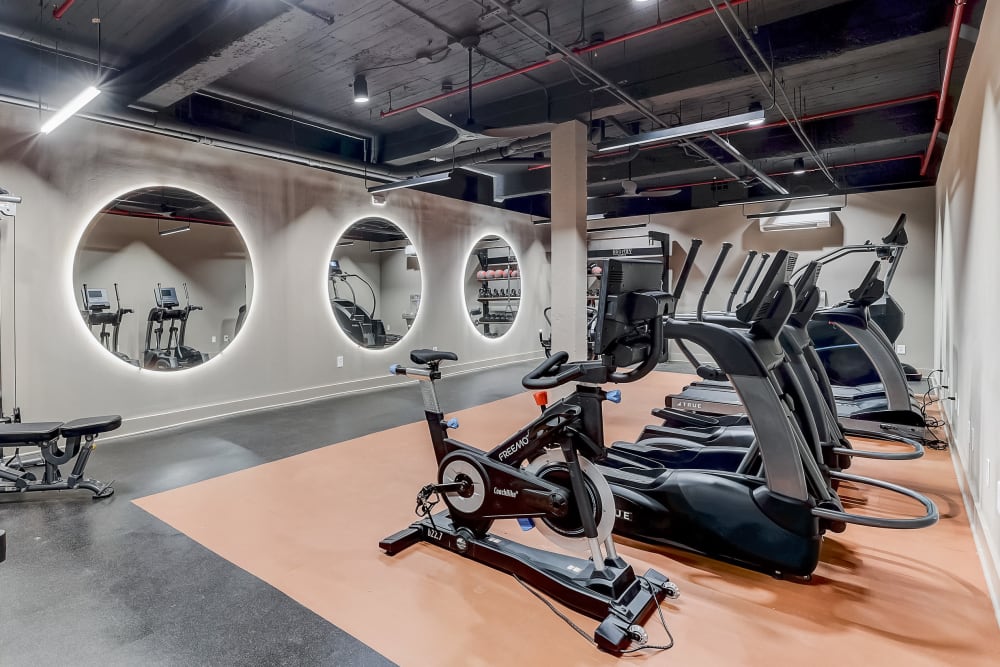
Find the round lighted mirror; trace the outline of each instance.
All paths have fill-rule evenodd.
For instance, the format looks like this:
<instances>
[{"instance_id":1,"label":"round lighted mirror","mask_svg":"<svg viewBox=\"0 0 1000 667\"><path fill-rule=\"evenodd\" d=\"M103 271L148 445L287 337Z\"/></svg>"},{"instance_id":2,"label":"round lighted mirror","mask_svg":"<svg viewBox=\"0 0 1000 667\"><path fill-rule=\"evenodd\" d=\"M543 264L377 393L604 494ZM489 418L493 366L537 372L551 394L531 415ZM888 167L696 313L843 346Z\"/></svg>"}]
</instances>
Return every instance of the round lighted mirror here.
<instances>
[{"instance_id":1,"label":"round lighted mirror","mask_svg":"<svg viewBox=\"0 0 1000 667\"><path fill-rule=\"evenodd\" d=\"M473 323L479 333L488 338L497 338L507 334L518 314L522 290L521 274L517 259L511 246L500 237L488 236L480 240L474 247L467 261L465 272L465 289L466 307Z\"/></svg>"},{"instance_id":2,"label":"round lighted mirror","mask_svg":"<svg viewBox=\"0 0 1000 667\"><path fill-rule=\"evenodd\" d=\"M99 212L85 232L78 247L74 265L73 286L82 320L109 356L137 367L160 371L176 371L199 366L221 352L241 330L250 303L253 280L251 263L247 247L231 219L217 206L200 195L179 188L153 187L134 190L111 201Z\"/></svg>"},{"instance_id":3,"label":"round lighted mirror","mask_svg":"<svg viewBox=\"0 0 1000 667\"><path fill-rule=\"evenodd\" d=\"M421 294L420 266L416 250L404 232L391 222L380 218L368 218L357 222L347 229L336 244L328 269L328 293L331 307L338 325L351 340L361 347L375 349L390 347L399 341L413 325L419 310Z\"/></svg>"}]
</instances>

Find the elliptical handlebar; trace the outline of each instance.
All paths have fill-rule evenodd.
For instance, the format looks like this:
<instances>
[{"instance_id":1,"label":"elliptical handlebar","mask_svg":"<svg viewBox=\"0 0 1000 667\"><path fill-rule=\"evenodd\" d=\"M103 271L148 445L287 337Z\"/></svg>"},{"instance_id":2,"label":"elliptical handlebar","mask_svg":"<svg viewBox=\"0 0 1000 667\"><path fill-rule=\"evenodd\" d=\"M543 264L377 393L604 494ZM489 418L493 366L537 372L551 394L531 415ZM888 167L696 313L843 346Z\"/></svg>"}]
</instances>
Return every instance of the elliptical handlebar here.
<instances>
[{"instance_id":1,"label":"elliptical handlebar","mask_svg":"<svg viewBox=\"0 0 1000 667\"><path fill-rule=\"evenodd\" d=\"M744 293L743 300L745 302L749 300L751 294L767 264L770 254L768 253L763 253L760 255L761 261L756 270Z\"/></svg>"},{"instance_id":2,"label":"elliptical handlebar","mask_svg":"<svg viewBox=\"0 0 1000 667\"><path fill-rule=\"evenodd\" d=\"M739 273L731 291L729 299L726 308L727 313L732 312L734 302L739 290L747 276L754 261L758 253L756 250L750 250Z\"/></svg>"},{"instance_id":3,"label":"elliptical handlebar","mask_svg":"<svg viewBox=\"0 0 1000 667\"><path fill-rule=\"evenodd\" d=\"M691 240L691 245L683 267L673 290L674 304L678 303L682 296L689 276L693 268L695 260L703 243L701 239L696 238Z\"/></svg>"},{"instance_id":4,"label":"elliptical handlebar","mask_svg":"<svg viewBox=\"0 0 1000 667\"><path fill-rule=\"evenodd\" d=\"M704 286L697 308L697 318L699 321L703 320L705 303L714 286L723 265L729 253L733 247L732 242L724 242L714 264L711 272Z\"/></svg>"}]
</instances>

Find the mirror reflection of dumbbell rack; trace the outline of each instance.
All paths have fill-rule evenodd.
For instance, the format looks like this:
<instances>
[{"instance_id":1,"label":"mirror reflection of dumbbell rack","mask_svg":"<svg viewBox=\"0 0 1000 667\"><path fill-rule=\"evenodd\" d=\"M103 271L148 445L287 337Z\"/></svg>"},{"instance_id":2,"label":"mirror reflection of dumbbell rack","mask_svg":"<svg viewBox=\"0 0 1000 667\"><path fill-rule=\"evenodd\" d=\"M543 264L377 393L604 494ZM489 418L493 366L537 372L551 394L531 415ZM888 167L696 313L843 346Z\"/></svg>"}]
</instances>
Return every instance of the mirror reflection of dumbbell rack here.
<instances>
[{"instance_id":1,"label":"mirror reflection of dumbbell rack","mask_svg":"<svg viewBox=\"0 0 1000 667\"><path fill-rule=\"evenodd\" d=\"M477 300L481 307L482 313L477 322L477 326L482 326L484 335L491 337L498 337L513 323L516 318L521 295L520 278L518 264L509 246L506 256L489 257L486 249L477 251L480 267L475 278L480 284ZM484 277L489 274L498 274L491 277Z\"/></svg>"}]
</instances>

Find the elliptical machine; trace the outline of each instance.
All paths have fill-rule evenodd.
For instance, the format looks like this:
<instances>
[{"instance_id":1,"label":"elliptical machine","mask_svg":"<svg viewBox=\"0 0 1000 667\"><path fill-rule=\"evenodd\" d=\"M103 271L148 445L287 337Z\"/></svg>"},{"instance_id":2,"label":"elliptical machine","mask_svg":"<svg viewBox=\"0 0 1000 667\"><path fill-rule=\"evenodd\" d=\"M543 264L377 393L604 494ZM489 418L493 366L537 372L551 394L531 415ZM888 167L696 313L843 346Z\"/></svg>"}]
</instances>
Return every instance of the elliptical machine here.
<instances>
[{"instance_id":1,"label":"elliptical machine","mask_svg":"<svg viewBox=\"0 0 1000 667\"><path fill-rule=\"evenodd\" d=\"M155 305L148 313L143 364L145 368L159 370L174 370L199 365L207 361L208 356L193 348L185 345L186 324L192 311L203 310L202 306L191 305L187 283L183 283L187 306L182 309L178 308L180 304L175 287L163 287L159 282L154 290ZM166 345L161 344L165 323L169 323L168 336Z\"/></svg>"},{"instance_id":2,"label":"elliptical machine","mask_svg":"<svg viewBox=\"0 0 1000 667\"><path fill-rule=\"evenodd\" d=\"M604 391L598 384L634 382L654 370L661 353L664 310L669 296L659 290L660 268L653 263L607 259L606 272L614 278L604 298L611 306L604 311L604 346L598 359L570 362L566 352L555 353L521 381L525 388L543 390L579 381L571 395L548 406L544 391L535 396L542 410L537 418L488 452L450 438L448 430L459 427L456 419L446 420L438 403L434 383L441 378L440 362L458 359L451 351L413 350L410 359L424 368L391 367L390 373L422 380L425 413L438 466L438 483L425 485L416 498L419 521L380 542L380 547L391 556L423 540L505 572L571 608L601 621L592 639L599 648L620 655L634 642L643 648L647 635L639 624L657 609L662 598L678 596L676 586L654 569L639 577L617 554L611 535L615 520L614 502L609 486L593 462L605 456L602 403L606 400L620 402L620 391ZM487 532L496 519L516 518L524 529L536 528L559 545L584 551L583 559L528 547ZM432 515L432 508L443 499L449 510ZM634 370L619 373L618 368L639 364Z\"/></svg>"},{"instance_id":3,"label":"elliptical machine","mask_svg":"<svg viewBox=\"0 0 1000 667\"><path fill-rule=\"evenodd\" d=\"M116 311L111 311L111 305L108 292L105 288L93 288L84 283L81 289L83 308L81 312L89 328L100 326L98 337L103 347L116 356L126 362L135 366L139 366L141 362L132 359L126 354L119 351L119 333L121 324L125 315L135 312L130 308L122 308L117 283L114 283L117 307ZM112 331L107 331L110 325Z\"/></svg>"}]
</instances>

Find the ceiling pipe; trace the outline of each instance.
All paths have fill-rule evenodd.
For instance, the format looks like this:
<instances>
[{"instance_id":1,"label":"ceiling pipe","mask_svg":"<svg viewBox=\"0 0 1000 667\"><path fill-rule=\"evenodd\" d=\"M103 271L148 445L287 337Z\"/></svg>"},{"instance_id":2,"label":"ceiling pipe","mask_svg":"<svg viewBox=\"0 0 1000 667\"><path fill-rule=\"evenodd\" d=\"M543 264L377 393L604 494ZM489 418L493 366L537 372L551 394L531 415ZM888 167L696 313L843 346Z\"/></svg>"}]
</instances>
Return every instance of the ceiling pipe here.
<instances>
[{"instance_id":1,"label":"ceiling pipe","mask_svg":"<svg viewBox=\"0 0 1000 667\"><path fill-rule=\"evenodd\" d=\"M501 0L486 0L501 11L495 15L497 19L537 44L551 48L563 56L562 60L596 84L598 88L612 95L661 128L670 127L665 121L617 84L579 58L572 50L538 29L522 15L513 9L510 4ZM694 152L703 159L730 176L739 179L738 175L690 139L682 139L681 144ZM754 166L741 156L736 159L747 168L753 170ZM480 7L480 0L469 0Z\"/></svg>"},{"instance_id":2,"label":"ceiling pipe","mask_svg":"<svg viewBox=\"0 0 1000 667\"><path fill-rule=\"evenodd\" d=\"M896 106L928 99L938 99L940 95L937 91L933 92L854 106L836 110L801 116L800 122L807 122ZM736 129L718 133L722 137L761 130L787 126L789 121L781 120L767 124ZM673 139L662 143L644 145L639 147L640 151L656 150L676 143ZM603 160L625 154L616 152L598 154L594 160ZM547 169L550 164L546 161L530 168L534 169Z\"/></svg>"},{"instance_id":3,"label":"ceiling pipe","mask_svg":"<svg viewBox=\"0 0 1000 667\"><path fill-rule=\"evenodd\" d=\"M585 55L613 45L619 44L713 14L712 9L704 9L687 14L587 46L572 49L572 54ZM380 112L380 118L385 118L410 111L447 98L466 93L471 86L467 85L401 107ZM558 61L545 59L471 84L473 90L546 67ZM730 0L733 7L750 2L752 0Z\"/></svg>"},{"instance_id":4,"label":"ceiling pipe","mask_svg":"<svg viewBox=\"0 0 1000 667\"><path fill-rule=\"evenodd\" d=\"M860 161L831 166L830 169L834 170L860 166L879 164L891 162L922 158L923 154L917 153L900 156L870 160ZM674 184L645 188L644 191L658 191L687 188L706 185L730 183L736 181L733 179L715 179L711 180L680 184ZM768 175L774 177L788 175L793 172L776 172ZM806 170L807 173L821 171L817 166Z\"/></svg>"},{"instance_id":5,"label":"ceiling pipe","mask_svg":"<svg viewBox=\"0 0 1000 667\"><path fill-rule=\"evenodd\" d=\"M920 175L926 177L936 144L943 125L948 99L950 85L961 29L966 0L954 0L955 7L952 18L951 28L943 74L938 106L935 118L935 123L926 152L921 165Z\"/></svg>"},{"instance_id":6,"label":"ceiling pipe","mask_svg":"<svg viewBox=\"0 0 1000 667\"><path fill-rule=\"evenodd\" d=\"M412 177L430 175L494 160L509 158L521 153L547 148L550 144L548 137L537 137L518 140L492 150L476 152L450 161L438 163L432 162L405 167L369 164L365 162L302 149L295 149L243 135L221 131L209 131L173 121L158 119L151 123L144 118L139 120L92 113L78 113L75 117L104 124L151 133L228 150L299 164L305 166L367 179L390 182ZM36 110L55 111L51 106L37 101L0 94L0 102Z\"/></svg>"},{"instance_id":7,"label":"ceiling pipe","mask_svg":"<svg viewBox=\"0 0 1000 667\"><path fill-rule=\"evenodd\" d=\"M234 227L233 223L229 221L221 221L182 216L174 216L151 213L128 211L120 209L104 209L99 213L104 214L126 217L131 217L182 222L219 226Z\"/></svg>"},{"instance_id":8,"label":"ceiling pipe","mask_svg":"<svg viewBox=\"0 0 1000 667\"><path fill-rule=\"evenodd\" d=\"M65 0L62 4L57 7L53 9L52 15L54 19L58 20L62 18L65 14L74 4L76 0Z\"/></svg>"}]
</instances>

